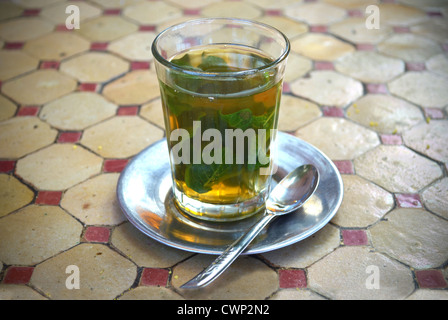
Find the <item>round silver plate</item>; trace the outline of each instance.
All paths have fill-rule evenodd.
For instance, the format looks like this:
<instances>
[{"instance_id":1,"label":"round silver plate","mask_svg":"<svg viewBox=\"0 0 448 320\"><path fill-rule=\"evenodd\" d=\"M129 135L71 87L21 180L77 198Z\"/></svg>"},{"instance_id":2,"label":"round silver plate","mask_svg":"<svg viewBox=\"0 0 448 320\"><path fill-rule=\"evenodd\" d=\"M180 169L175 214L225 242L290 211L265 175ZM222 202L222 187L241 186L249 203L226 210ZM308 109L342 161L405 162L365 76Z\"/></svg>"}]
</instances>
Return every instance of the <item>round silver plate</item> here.
<instances>
[{"instance_id":1,"label":"round silver plate","mask_svg":"<svg viewBox=\"0 0 448 320\"><path fill-rule=\"evenodd\" d=\"M187 251L208 254L220 254L235 240L239 237L260 218L261 213L240 221L219 223L199 220L191 217L179 211L174 204L171 188L172 184L168 152L166 140L162 139L144 150L133 158L120 175L117 188L117 197L122 210L130 222L139 230L148 236L166 245ZM274 181L279 181L291 171L302 164L314 164L319 171L320 179L319 185L313 196L309 199L303 207L292 213L279 217L260 233L245 252L245 254L253 254L265 252L281 248L295 243L308 237L326 225L336 213L341 203L343 195L343 187L340 174L332 162L320 151L311 145L286 133L279 132L277 138L278 147L277 154L278 170L274 177Z\"/></svg>"}]
</instances>

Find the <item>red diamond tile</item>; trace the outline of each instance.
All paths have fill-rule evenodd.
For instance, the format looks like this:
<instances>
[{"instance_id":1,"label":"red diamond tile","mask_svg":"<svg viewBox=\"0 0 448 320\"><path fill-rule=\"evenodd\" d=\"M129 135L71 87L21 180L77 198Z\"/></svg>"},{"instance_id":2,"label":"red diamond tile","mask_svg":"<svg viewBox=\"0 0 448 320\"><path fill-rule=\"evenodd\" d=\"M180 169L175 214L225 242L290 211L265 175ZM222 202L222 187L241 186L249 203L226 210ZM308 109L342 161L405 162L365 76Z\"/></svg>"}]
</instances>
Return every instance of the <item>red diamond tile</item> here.
<instances>
[{"instance_id":1,"label":"red diamond tile","mask_svg":"<svg viewBox=\"0 0 448 320\"><path fill-rule=\"evenodd\" d=\"M439 270L418 270L420 271L416 271L416 278L420 288L446 288L448 285L441 271Z\"/></svg>"},{"instance_id":2,"label":"red diamond tile","mask_svg":"<svg viewBox=\"0 0 448 320\"><path fill-rule=\"evenodd\" d=\"M352 230L346 229L348 230L342 230L342 235L344 244L348 246L364 245L368 245L368 240L367 235L365 230Z\"/></svg>"},{"instance_id":3,"label":"red diamond tile","mask_svg":"<svg viewBox=\"0 0 448 320\"><path fill-rule=\"evenodd\" d=\"M331 62L320 61L316 61L315 64L315 69L318 70L333 70L335 69L333 63Z\"/></svg>"},{"instance_id":4,"label":"red diamond tile","mask_svg":"<svg viewBox=\"0 0 448 320\"><path fill-rule=\"evenodd\" d=\"M93 42L92 44L91 42L90 50L95 51L103 51L107 50L108 44L107 42Z\"/></svg>"},{"instance_id":5,"label":"red diamond tile","mask_svg":"<svg viewBox=\"0 0 448 320\"><path fill-rule=\"evenodd\" d=\"M377 94L387 94L388 92L387 86L384 84L367 84L367 89L368 93Z\"/></svg>"},{"instance_id":6,"label":"red diamond tile","mask_svg":"<svg viewBox=\"0 0 448 320\"><path fill-rule=\"evenodd\" d=\"M422 205L420 197L418 194L396 194L395 197L398 207L403 208L422 208Z\"/></svg>"},{"instance_id":7,"label":"red diamond tile","mask_svg":"<svg viewBox=\"0 0 448 320\"><path fill-rule=\"evenodd\" d=\"M283 93L291 93L291 91L289 83L285 82L283 82L283 86L282 89Z\"/></svg>"},{"instance_id":8,"label":"red diamond tile","mask_svg":"<svg viewBox=\"0 0 448 320\"><path fill-rule=\"evenodd\" d=\"M49 205L59 205L62 195L62 191L39 191L35 202L36 204Z\"/></svg>"},{"instance_id":9,"label":"red diamond tile","mask_svg":"<svg viewBox=\"0 0 448 320\"><path fill-rule=\"evenodd\" d=\"M154 25L142 25L139 27L139 31L147 32L151 32L156 31L156 26Z\"/></svg>"},{"instance_id":10,"label":"red diamond tile","mask_svg":"<svg viewBox=\"0 0 448 320\"><path fill-rule=\"evenodd\" d=\"M15 167L15 164L16 162L12 160L3 160L5 161L0 161L0 172L3 173L7 173L13 171Z\"/></svg>"},{"instance_id":11,"label":"red diamond tile","mask_svg":"<svg viewBox=\"0 0 448 320\"><path fill-rule=\"evenodd\" d=\"M57 142L60 143L75 143L79 141L81 137L82 133L83 132L62 132L61 134L60 132Z\"/></svg>"},{"instance_id":12,"label":"red diamond tile","mask_svg":"<svg viewBox=\"0 0 448 320\"><path fill-rule=\"evenodd\" d=\"M354 10L348 10L348 15L351 17L359 17L357 18L362 17L360 18L364 17L364 12L360 10L352 9Z\"/></svg>"},{"instance_id":13,"label":"red diamond tile","mask_svg":"<svg viewBox=\"0 0 448 320\"><path fill-rule=\"evenodd\" d=\"M431 119L442 119L444 118L444 114L442 110L438 108L424 108L425 116L430 118Z\"/></svg>"},{"instance_id":14,"label":"red diamond tile","mask_svg":"<svg viewBox=\"0 0 448 320\"><path fill-rule=\"evenodd\" d=\"M109 228L92 226L87 228L84 235L84 239L89 242L98 242L107 243L109 240L110 232Z\"/></svg>"},{"instance_id":15,"label":"red diamond tile","mask_svg":"<svg viewBox=\"0 0 448 320\"><path fill-rule=\"evenodd\" d=\"M58 69L60 64L58 61L42 61L40 65L40 69Z\"/></svg>"},{"instance_id":16,"label":"red diamond tile","mask_svg":"<svg viewBox=\"0 0 448 320\"><path fill-rule=\"evenodd\" d=\"M311 26L310 29L311 32L319 33L323 33L327 32L327 26L323 25L314 25L316 26Z\"/></svg>"},{"instance_id":17,"label":"red diamond tile","mask_svg":"<svg viewBox=\"0 0 448 320\"><path fill-rule=\"evenodd\" d=\"M323 112L324 116L331 117L344 117L344 112L342 108L335 107L331 107L325 106L323 108Z\"/></svg>"},{"instance_id":18,"label":"red diamond tile","mask_svg":"<svg viewBox=\"0 0 448 320\"><path fill-rule=\"evenodd\" d=\"M403 144L402 137L399 135L382 134L381 136L381 140L383 144L388 145L401 145Z\"/></svg>"},{"instance_id":19,"label":"red diamond tile","mask_svg":"<svg viewBox=\"0 0 448 320\"><path fill-rule=\"evenodd\" d=\"M353 163L349 160L335 160L333 162L341 174L354 174L354 170Z\"/></svg>"},{"instance_id":20,"label":"red diamond tile","mask_svg":"<svg viewBox=\"0 0 448 320\"><path fill-rule=\"evenodd\" d=\"M431 12L427 12L427 15L430 17L441 17L444 15L439 11L429 11Z\"/></svg>"},{"instance_id":21,"label":"red diamond tile","mask_svg":"<svg viewBox=\"0 0 448 320\"><path fill-rule=\"evenodd\" d=\"M121 9L105 9L103 12L104 15L120 15L121 13Z\"/></svg>"},{"instance_id":22,"label":"red diamond tile","mask_svg":"<svg viewBox=\"0 0 448 320\"><path fill-rule=\"evenodd\" d=\"M443 44L442 46L444 50L444 51L448 52L448 44Z\"/></svg>"},{"instance_id":23,"label":"red diamond tile","mask_svg":"<svg viewBox=\"0 0 448 320\"><path fill-rule=\"evenodd\" d=\"M25 9L22 14L24 15L22 16L28 16L26 17L34 16L38 16L40 13L40 9Z\"/></svg>"},{"instance_id":24,"label":"red diamond tile","mask_svg":"<svg viewBox=\"0 0 448 320\"><path fill-rule=\"evenodd\" d=\"M407 61L406 66L407 71L422 71L426 70L426 68L425 63L417 62L408 62Z\"/></svg>"},{"instance_id":25,"label":"red diamond tile","mask_svg":"<svg viewBox=\"0 0 448 320\"><path fill-rule=\"evenodd\" d=\"M410 28L408 27L400 26L396 26L394 27L393 28L394 32L397 33L408 33L410 32Z\"/></svg>"},{"instance_id":26,"label":"red diamond tile","mask_svg":"<svg viewBox=\"0 0 448 320\"><path fill-rule=\"evenodd\" d=\"M133 61L135 62L131 62L131 70L137 70L146 69L150 69L150 64L149 62L137 61Z\"/></svg>"},{"instance_id":27,"label":"red diamond tile","mask_svg":"<svg viewBox=\"0 0 448 320\"><path fill-rule=\"evenodd\" d=\"M268 16L281 16L283 14L282 11L283 10L273 9L268 9L266 10L265 11L265 15Z\"/></svg>"},{"instance_id":28,"label":"red diamond tile","mask_svg":"<svg viewBox=\"0 0 448 320\"><path fill-rule=\"evenodd\" d=\"M140 284L140 285L145 286L160 286L165 287L168 281L169 275L169 271L165 269L149 268L144 268L142 274Z\"/></svg>"},{"instance_id":29,"label":"red diamond tile","mask_svg":"<svg viewBox=\"0 0 448 320\"><path fill-rule=\"evenodd\" d=\"M121 172L126 166L128 162L128 160L126 159L107 159L106 161L105 159L103 171L106 172Z\"/></svg>"},{"instance_id":30,"label":"red diamond tile","mask_svg":"<svg viewBox=\"0 0 448 320\"><path fill-rule=\"evenodd\" d=\"M62 32L67 31L71 31L76 29L68 29L65 24L59 24L61 25L57 25L55 28L55 31Z\"/></svg>"},{"instance_id":31,"label":"red diamond tile","mask_svg":"<svg viewBox=\"0 0 448 320\"><path fill-rule=\"evenodd\" d=\"M18 50L22 49L22 48L24 44L23 42L7 42L3 45L3 49L8 50Z\"/></svg>"},{"instance_id":32,"label":"red diamond tile","mask_svg":"<svg viewBox=\"0 0 448 320\"><path fill-rule=\"evenodd\" d=\"M84 91L95 92L97 88L97 84L95 83L81 83L78 88L79 91Z\"/></svg>"},{"instance_id":33,"label":"red diamond tile","mask_svg":"<svg viewBox=\"0 0 448 320\"><path fill-rule=\"evenodd\" d=\"M124 107L120 107L117 111L117 115L122 116L133 116L138 114L139 108L138 106L126 106Z\"/></svg>"},{"instance_id":34,"label":"red diamond tile","mask_svg":"<svg viewBox=\"0 0 448 320\"><path fill-rule=\"evenodd\" d=\"M357 45L357 50L362 51L374 51L375 49L375 45L369 44L365 43L367 44L357 44L356 47Z\"/></svg>"},{"instance_id":35,"label":"red diamond tile","mask_svg":"<svg viewBox=\"0 0 448 320\"><path fill-rule=\"evenodd\" d=\"M201 13L201 9L197 9L199 8L195 9L184 9L183 14L186 15L200 15Z\"/></svg>"},{"instance_id":36,"label":"red diamond tile","mask_svg":"<svg viewBox=\"0 0 448 320\"><path fill-rule=\"evenodd\" d=\"M283 270L279 270L279 284L280 288L306 288L307 286L306 274L305 274L304 270L296 269L281 269Z\"/></svg>"},{"instance_id":37,"label":"red diamond tile","mask_svg":"<svg viewBox=\"0 0 448 320\"><path fill-rule=\"evenodd\" d=\"M39 107L37 106L21 106L16 115L19 116L35 116L37 115L39 111Z\"/></svg>"},{"instance_id":38,"label":"red diamond tile","mask_svg":"<svg viewBox=\"0 0 448 320\"><path fill-rule=\"evenodd\" d=\"M29 283L30 280L33 272L34 271L34 267L33 267L32 267L10 266L6 271L3 281L4 284L25 284Z\"/></svg>"}]
</instances>

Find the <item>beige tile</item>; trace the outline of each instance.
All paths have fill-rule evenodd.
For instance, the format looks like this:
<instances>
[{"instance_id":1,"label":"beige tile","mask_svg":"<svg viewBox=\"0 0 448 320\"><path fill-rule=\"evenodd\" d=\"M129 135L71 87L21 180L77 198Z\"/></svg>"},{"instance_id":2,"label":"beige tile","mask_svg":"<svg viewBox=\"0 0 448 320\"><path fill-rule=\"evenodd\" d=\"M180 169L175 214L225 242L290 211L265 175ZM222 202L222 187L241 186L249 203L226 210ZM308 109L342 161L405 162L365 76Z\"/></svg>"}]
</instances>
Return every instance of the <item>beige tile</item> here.
<instances>
[{"instance_id":1,"label":"beige tile","mask_svg":"<svg viewBox=\"0 0 448 320\"><path fill-rule=\"evenodd\" d=\"M117 109L116 105L108 101L102 96L96 93L90 92L75 92L51 102L43 107L39 114L40 118L53 126L53 127L64 130L82 130L90 126L115 115Z\"/></svg>"},{"instance_id":2,"label":"beige tile","mask_svg":"<svg viewBox=\"0 0 448 320\"><path fill-rule=\"evenodd\" d=\"M46 298L41 295L31 288L25 285L7 284L0 284L0 300L46 300Z\"/></svg>"},{"instance_id":3,"label":"beige tile","mask_svg":"<svg viewBox=\"0 0 448 320\"><path fill-rule=\"evenodd\" d=\"M85 243L77 246L54 257L38 265L34 270L30 283L50 298L57 300L110 300L115 298L131 287L137 276L137 267L133 263L122 256L105 245ZM80 289L67 290L66 282L71 273L66 273L66 268L72 265L78 267L79 271Z\"/></svg>"},{"instance_id":4,"label":"beige tile","mask_svg":"<svg viewBox=\"0 0 448 320\"><path fill-rule=\"evenodd\" d=\"M182 15L182 11L176 7L161 1L154 2L143 2L133 5L126 7L123 12L123 15L139 24L148 25L155 25L178 17Z\"/></svg>"},{"instance_id":5,"label":"beige tile","mask_svg":"<svg viewBox=\"0 0 448 320\"><path fill-rule=\"evenodd\" d=\"M379 0L346 0L342 1L338 0L322 0L326 3L328 3L342 8L349 9L363 9L367 7L369 5L373 5L378 4Z\"/></svg>"},{"instance_id":6,"label":"beige tile","mask_svg":"<svg viewBox=\"0 0 448 320\"><path fill-rule=\"evenodd\" d=\"M384 3L379 5L381 23L385 23L389 25L396 26L409 26L429 19L428 15L423 11L414 7L393 3Z\"/></svg>"},{"instance_id":7,"label":"beige tile","mask_svg":"<svg viewBox=\"0 0 448 320\"><path fill-rule=\"evenodd\" d=\"M373 245L378 251L383 252L400 261L415 268L431 268L438 267L445 262L448 257L448 242L446 241L448 226L448 221L439 218L422 209L405 209L397 209L388 214L386 221L381 221L369 230Z\"/></svg>"},{"instance_id":8,"label":"beige tile","mask_svg":"<svg viewBox=\"0 0 448 320\"><path fill-rule=\"evenodd\" d=\"M330 24L343 19L346 15L346 11L336 6L324 3L314 2L310 2L312 3L307 3L295 5L288 7L285 11L285 15L293 19L305 22L311 25L325 25Z\"/></svg>"},{"instance_id":9,"label":"beige tile","mask_svg":"<svg viewBox=\"0 0 448 320\"><path fill-rule=\"evenodd\" d=\"M422 289L417 289L413 294L409 296L406 300L416 300L420 301L425 300L432 300L430 301L439 300L448 300L448 291L444 290L440 290Z\"/></svg>"},{"instance_id":10,"label":"beige tile","mask_svg":"<svg viewBox=\"0 0 448 320\"><path fill-rule=\"evenodd\" d=\"M136 154L141 151L146 147L157 141L163 137L163 131L136 116L124 116L120 117L116 117L89 128L84 132L81 143L106 158L127 158Z\"/></svg>"},{"instance_id":11,"label":"beige tile","mask_svg":"<svg viewBox=\"0 0 448 320\"><path fill-rule=\"evenodd\" d=\"M26 8L34 9L35 8L43 8L47 6L61 2L65 1L63 0L15 0L14 2L23 7Z\"/></svg>"},{"instance_id":12,"label":"beige tile","mask_svg":"<svg viewBox=\"0 0 448 320\"><path fill-rule=\"evenodd\" d=\"M422 198L423 202L428 209L448 220L448 196L447 198L448 190L448 178L445 177L427 188L422 194Z\"/></svg>"},{"instance_id":13,"label":"beige tile","mask_svg":"<svg viewBox=\"0 0 448 320\"><path fill-rule=\"evenodd\" d=\"M335 38L331 36L323 34L311 33L303 36L291 42L291 49L296 52L300 54L310 58L314 60L331 61L335 60L351 52L355 51L355 48L351 45Z\"/></svg>"},{"instance_id":14,"label":"beige tile","mask_svg":"<svg viewBox=\"0 0 448 320\"><path fill-rule=\"evenodd\" d=\"M402 193L416 193L423 188L442 176L442 172L438 164L423 157L403 146L391 146L381 145L354 160L355 170L357 174L377 184L391 192Z\"/></svg>"},{"instance_id":15,"label":"beige tile","mask_svg":"<svg viewBox=\"0 0 448 320\"><path fill-rule=\"evenodd\" d=\"M147 102L159 96L160 92L158 81L154 72L143 70L137 70L128 73L124 76L106 85L103 90L103 95L114 103L121 105L139 105Z\"/></svg>"},{"instance_id":16,"label":"beige tile","mask_svg":"<svg viewBox=\"0 0 448 320\"><path fill-rule=\"evenodd\" d=\"M0 21L1 21L17 17L23 14L23 9L15 4L10 2L1 2L0 5Z\"/></svg>"},{"instance_id":17,"label":"beige tile","mask_svg":"<svg viewBox=\"0 0 448 320\"><path fill-rule=\"evenodd\" d=\"M202 8L207 6L210 4L215 3L220 1L218 0L191 0L187 1L181 0L166 0L166 2L182 8L189 9L193 9Z\"/></svg>"},{"instance_id":18,"label":"beige tile","mask_svg":"<svg viewBox=\"0 0 448 320\"><path fill-rule=\"evenodd\" d=\"M363 127L342 118L323 117L301 128L295 132L295 136L310 143L322 151L332 160L351 160L380 144L377 134Z\"/></svg>"},{"instance_id":19,"label":"beige tile","mask_svg":"<svg viewBox=\"0 0 448 320\"><path fill-rule=\"evenodd\" d=\"M55 70L46 69L42 69L4 83L1 88L3 93L19 103L25 105L39 105L44 104L60 97L75 90L77 84L75 80L62 74Z\"/></svg>"},{"instance_id":20,"label":"beige tile","mask_svg":"<svg viewBox=\"0 0 448 320\"><path fill-rule=\"evenodd\" d=\"M398 59L389 57L370 51L355 51L340 58L334 63L335 69L339 72L347 75L366 83L386 83L399 75L405 71L405 66L404 62Z\"/></svg>"},{"instance_id":21,"label":"beige tile","mask_svg":"<svg viewBox=\"0 0 448 320\"><path fill-rule=\"evenodd\" d=\"M438 74L443 76L448 77L448 55L446 54L439 54L426 61L426 68L431 71Z\"/></svg>"},{"instance_id":22,"label":"beige tile","mask_svg":"<svg viewBox=\"0 0 448 320\"><path fill-rule=\"evenodd\" d=\"M171 290L167 288L155 286L140 286L125 292L123 295L118 298L118 300L183 300L182 296Z\"/></svg>"},{"instance_id":23,"label":"beige tile","mask_svg":"<svg viewBox=\"0 0 448 320\"><path fill-rule=\"evenodd\" d=\"M49 34L29 41L25 43L23 50L29 54L41 60L54 61L59 61L90 49L90 44L88 41L76 34L71 32L54 32Z\"/></svg>"},{"instance_id":24,"label":"beige tile","mask_svg":"<svg viewBox=\"0 0 448 320\"><path fill-rule=\"evenodd\" d=\"M126 73L129 69L129 63L115 56L108 53L98 52L88 52L70 59L62 62L60 66L60 71L72 77L77 79L81 82L86 82L90 83L95 82L105 82L122 74Z\"/></svg>"},{"instance_id":25,"label":"beige tile","mask_svg":"<svg viewBox=\"0 0 448 320\"><path fill-rule=\"evenodd\" d=\"M2 95L0 95L0 121L2 121L10 118L14 116L16 112L17 108L15 104L8 99Z\"/></svg>"},{"instance_id":26,"label":"beige tile","mask_svg":"<svg viewBox=\"0 0 448 320\"><path fill-rule=\"evenodd\" d=\"M409 147L435 160L442 162L448 162L448 150L447 146L448 136L448 121L444 120L434 120L429 123L423 122L411 128L403 133L403 139L405 144Z\"/></svg>"},{"instance_id":27,"label":"beige tile","mask_svg":"<svg viewBox=\"0 0 448 320\"><path fill-rule=\"evenodd\" d=\"M305 33L308 31L308 27L305 23L294 21L285 17L279 16L265 16L256 20L274 27L278 29L282 32L290 39Z\"/></svg>"},{"instance_id":28,"label":"beige tile","mask_svg":"<svg viewBox=\"0 0 448 320\"><path fill-rule=\"evenodd\" d=\"M131 61L149 61L153 59L151 48L152 43L155 38L157 34L153 32L137 32L129 35L121 39L117 40L113 42L108 46L108 50L121 56Z\"/></svg>"},{"instance_id":29,"label":"beige tile","mask_svg":"<svg viewBox=\"0 0 448 320\"><path fill-rule=\"evenodd\" d=\"M0 123L0 158L19 158L29 153L33 152L54 142L57 135L57 131L53 129L47 124L34 117L15 117Z\"/></svg>"},{"instance_id":30,"label":"beige tile","mask_svg":"<svg viewBox=\"0 0 448 320\"><path fill-rule=\"evenodd\" d=\"M302 3L304 1L302 0L278 0L274 1L270 0L246 0L246 2L248 2L264 9L270 10L271 9L287 9L287 7L298 3Z\"/></svg>"},{"instance_id":31,"label":"beige tile","mask_svg":"<svg viewBox=\"0 0 448 320\"><path fill-rule=\"evenodd\" d=\"M106 42L115 40L137 31L138 30L138 26L118 16L100 16L100 17L89 20L83 23L81 28L75 31L84 37L89 40L97 42Z\"/></svg>"},{"instance_id":32,"label":"beige tile","mask_svg":"<svg viewBox=\"0 0 448 320\"><path fill-rule=\"evenodd\" d=\"M411 102L424 107L429 107L442 108L448 104L448 92L446 89L448 86L448 79L438 75L427 72L408 72L388 84L390 92Z\"/></svg>"},{"instance_id":33,"label":"beige tile","mask_svg":"<svg viewBox=\"0 0 448 320\"><path fill-rule=\"evenodd\" d=\"M310 77L298 79L290 84L291 90L293 94L312 100L320 104L328 106L344 107L345 106L362 96L363 92L362 84L356 80L332 71L315 71L310 73Z\"/></svg>"},{"instance_id":34,"label":"beige tile","mask_svg":"<svg viewBox=\"0 0 448 320\"><path fill-rule=\"evenodd\" d=\"M380 29L367 29L365 23L366 22L365 18L351 17L339 22L332 24L329 29L330 32L351 42L356 43L363 43L376 44L382 41L388 37L393 31L391 27L387 25L381 25Z\"/></svg>"},{"instance_id":35,"label":"beige tile","mask_svg":"<svg viewBox=\"0 0 448 320\"><path fill-rule=\"evenodd\" d=\"M424 1L418 0L397 0L401 3L417 7L424 9L430 9L444 7L448 6L448 4L443 0L428 0Z\"/></svg>"},{"instance_id":36,"label":"beige tile","mask_svg":"<svg viewBox=\"0 0 448 320\"><path fill-rule=\"evenodd\" d=\"M325 298L317 294L310 290L306 289L280 289L280 290L276 292L273 296L268 299L270 300L326 300Z\"/></svg>"},{"instance_id":37,"label":"beige tile","mask_svg":"<svg viewBox=\"0 0 448 320\"><path fill-rule=\"evenodd\" d=\"M80 146L65 143L63 144L55 144L25 157L17 162L16 169L16 173L25 180L29 182L39 189L44 190L64 190L95 175L101 171L103 159L91 153Z\"/></svg>"},{"instance_id":38,"label":"beige tile","mask_svg":"<svg viewBox=\"0 0 448 320\"><path fill-rule=\"evenodd\" d=\"M216 280L211 284L205 288L200 290L185 290L178 289L181 285L192 278L212 262L216 257L208 255L197 255L178 265L173 269L172 280L173 286L187 299L202 299L221 300L230 299L234 300L249 299L254 299L258 300L265 299L278 289L278 274L260 261L249 256L244 256L240 257Z\"/></svg>"},{"instance_id":39,"label":"beige tile","mask_svg":"<svg viewBox=\"0 0 448 320\"><path fill-rule=\"evenodd\" d=\"M342 227L353 228L363 228L373 224L383 217L384 215L394 207L394 200L392 195L383 189L372 183L356 175L342 175L344 190L344 197L341 205L337 213L331 221L333 223Z\"/></svg>"},{"instance_id":40,"label":"beige tile","mask_svg":"<svg viewBox=\"0 0 448 320\"><path fill-rule=\"evenodd\" d=\"M306 268L308 267L332 251L340 245L340 234L339 229L331 225L327 225L320 231L308 238L290 246L266 253L261 254L263 257L273 264L280 267L297 268Z\"/></svg>"},{"instance_id":41,"label":"beige tile","mask_svg":"<svg viewBox=\"0 0 448 320\"><path fill-rule=\"evenodd\" d=\"M150 238L139 231L135 227L129 223L124 223L114 229L111 239L112 245L134 262L141 267L162 268L172 267L174 265L192 255L191 253L168 247Z\"/></svg>"},{"instance_id":42,"label":"beige tile","mask_svg":"<svg viewBox=\"0 0 448 320\"><path fill-rule=\"evenodd\" d=\"M428 38L412 34L402 33L404 34L395 34L377 46L380 52L390 56L413 62L424 62L433 56L442 52L440 46L432 40Z\"/></svg>"},{"instance_id":43,"label":"beige tile","mask_svg":"<svg viewBox=\"0 0 448 320\"><path fill-rule=\"evenodd\" d=\"M421 110L417 107L405 101L389 95L379 94L367 94L352 104L347 110L347 116L351 119L379 133L393 134L402 132L423 120L423 116Z\"/></svg>"},{"instance_id":44,"label":"beige tile","mask_svg":"<svg viewBox=\"0 0 448 320\"><path fill-rule=\"evenodd\" d=\"M46 21L40 18L28 17L23 18L19 18L6 21L0 24L0 37L5 40L9 42L22 42L30 40L39 37L52 31L54 27L52 23Z\"/></svg>"},{"instance_id":45,"label":"beige tile","mask_svg":"<svg viewBox=\"0 0 448 320\"><path fill-rule=\"evenodd\" d=\"M28 55L22 51L12 50L0 50L0 81L4 81L36 69L38 67L39 61L36 59Z\"/></svg>"},{"instance_id":46,"label":"beige tile","mask_svg":"<svg viewBox=\"0 0 448 320\"><path fill-rule=\"evenodd\" d=\"M82 230L82 225L59 207L55 206L43 206L31 205L17 212L0 219L0 258L5 264L22 265L34 265L79 243Z\"/></svg>"},{"instance_id":47,"label":"beige tile","mask_svg":"<svg viewBox=\"0 0 448 320\"><path fill-rule=\"evenodd\" d=\"M203 9L201 13L207 17L230 17L244 19L254 19L258 17L262 14L261 10L256 7L244 2L238 2L221 2L210 5Z\"/></svg>"},{"instance_id":48,"label":"beige tile","mask_svg":"<svg viewBox=\"0 0 448 320\"><path fill-rule=\"evenodd\" d=\"M102 12L100 9L87 3L78 1L67 1L69 2L64 2L51 6L46 7L40 11L40 16L54 23L59 25L61 24L65 25L67 17L70 15L66 13L66 8L71 5L76 5L79 9L80 14L79 18L80 22L99 16Z\"/></svg>"},{"instance_id":49,"label":"beige tile","mask_svg":"<svg viewBox=\"0 0 448 320\"><path fill-rule=\"evenodd\" d=\"M278 129L284 131L292 131L296 130L300 127L312 121L321 116L321 112L318 106L311 102L289 95L283 95L281 99L280 108L279 120L278 125Z\"/></svg>"},{"instance_id":50,"label":"beige tile","mask_svg":"<svg viewBox=\"0 0 448 320\"><path fill-rule=\"evenodd\" d=\"M65 192L61 201L61 207L63 208L86 225L116 225L126 220L121 210L116 197L116 191L119 174L113 173L108 174L102 174L81 183L71 188Z\"/></svg>"},{"instance_id":51,"label":"beige tile","mask_svg":"<svg viewBox=\"0 0 448 320\"><path fill-rule=\"evenodd\" d=\"M291 82L296 79L303 76L309 72L313 68L311 60L293 52L290 52L286 66L284 77L284 82Z\"/></svg>"},{"instance_id":52,"label":"beige tile","mask_svg":"<svg viewBox=\"0 0 448 320\"><path fill-rule=\"evenodd\" d=\"M108 9L124 8L131 5L143 2L146 0L92 0L93 3L103 8Z\"/></svg>"},{"instance_id":53,"label":"beige tile","mask_svg":"<svg viewBox=\"0 0 448 320\"><path fill-rule=\"evenodd\" d=\"M163 108L162 103L160 98L157 98L146 104L142 106L141 110L140 111L140 116L144 118L153 124L163 129L165 128L164 123L164 119Z\"/></svg>"},{"instance_id":54,"label":"beige tile","mask_svg":"<svg viewBox=\"0 0 448 320\"><path fill-rule=\"evenodd\" d=\"M400 263L395 261L380 253L372 252L368 247L349 246L339 248L335 251L316 263L308 269L308 287L323 295L332 299L343 300L380 300L403 299L413 292L415 287L412 272L405 266ZM370 288L367 284L371 284L370 278L374 275L375 269L379 274L379 289Z\"/></svg>"},{"instance_id":55,"label":"beige tile","mask_svg":"<svg viewBox=\"0 0 448 320\"><path fill-rule=\"evenodd\" d=\"M34 192L12 175L0 174L0 217L4 216L30 203L34 198Z\"/></svg>"},{"instance_id":56,"label":"beige tile","mask_svg":"<svg viewBox=\"0 0 448 320\"><path fill-rule=\"evenodd\" d=\"M439 18L432 18L430 20L411 27L411 31L422 36L431 38L432 39L438 41L445 44L448 40L448 24L447 19Z\"/></svg>"}]
</instances>

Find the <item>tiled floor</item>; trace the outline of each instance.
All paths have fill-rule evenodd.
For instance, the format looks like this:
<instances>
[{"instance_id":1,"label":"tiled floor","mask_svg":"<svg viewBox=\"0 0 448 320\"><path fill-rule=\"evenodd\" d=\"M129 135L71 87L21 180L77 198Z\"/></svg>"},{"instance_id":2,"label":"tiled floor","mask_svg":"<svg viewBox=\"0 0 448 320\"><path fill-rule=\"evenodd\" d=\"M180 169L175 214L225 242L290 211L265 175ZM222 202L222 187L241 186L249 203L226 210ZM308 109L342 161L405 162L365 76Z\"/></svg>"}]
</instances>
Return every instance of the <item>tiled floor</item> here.
<instances>
[{"instance_id":1,"label":"tiled floor","mask_svg":"<svg viewBox=\"0 0 448 320\"><path fill-rule=\"evenodd\" d=\"M322 0L318 1L272 0L101 0L79 1L49 0L17 0L0 4L0 299L441 299L448 299L448 2L443 0ZM119 174L130 159L144 148L164 136L161 105L150 46L157 32L168 26L198 16L231 16L258 20L277 26L291 38L292 49L286 73L279 128L316 145L333 160L342 174L345 194L342 206L329 224L310 238L282 249L259 255L242 257L214 284L201 291L184 291L178 287L212 261L213 257L185 252L164 246L138 232L121 213L114 194ZM380 30L365 28L365 7L376 4L381 12ZM80 7L80 29L71 31L65 27L67 5ZM79 267L80 288L69 289L73 272L71 264Z\"/></svg>"}]
</instances>

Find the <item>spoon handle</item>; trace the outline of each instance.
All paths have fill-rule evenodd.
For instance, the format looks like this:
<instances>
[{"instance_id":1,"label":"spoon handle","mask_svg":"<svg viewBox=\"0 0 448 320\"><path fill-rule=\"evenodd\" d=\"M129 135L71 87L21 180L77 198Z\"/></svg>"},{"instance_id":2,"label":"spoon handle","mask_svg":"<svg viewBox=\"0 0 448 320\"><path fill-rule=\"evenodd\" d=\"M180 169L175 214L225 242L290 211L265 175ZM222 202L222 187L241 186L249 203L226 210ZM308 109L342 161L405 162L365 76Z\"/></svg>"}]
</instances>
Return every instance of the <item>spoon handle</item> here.
<instances>
[{"instance_id":1,"label":"spoon handle","mask_svg":"<svg viewBox=\"0 0 448 320\"><path fill-rule=\"evenodd\" d=\"M262 218L243 235L225 250L214 262L192 279L181 286L182 289L193 289L205 286L209 284L225 271L233 262L247 247L251 242L275 216L273 213L268 212Z\"/></svg>"}]
</instances>

